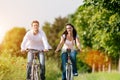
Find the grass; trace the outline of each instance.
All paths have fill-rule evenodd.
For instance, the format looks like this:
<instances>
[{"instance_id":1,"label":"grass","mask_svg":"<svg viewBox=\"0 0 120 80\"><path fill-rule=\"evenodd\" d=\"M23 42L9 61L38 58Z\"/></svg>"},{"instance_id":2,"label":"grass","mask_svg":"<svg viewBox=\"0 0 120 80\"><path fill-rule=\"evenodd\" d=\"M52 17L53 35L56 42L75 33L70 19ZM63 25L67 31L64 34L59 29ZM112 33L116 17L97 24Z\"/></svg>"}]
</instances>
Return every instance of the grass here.
<instances>
[{"instance_id":1,"label":"grass","mask_svg":"<svg viewBox=\"0 0 120 80\"><path fill-rule=\"evenodd\" d=\"M23 58L19 57L13 57L6 53L5 54L1 54L0 57L0 80L25 80L26 76L26 62L27 60ZM120 80L120 73L116 72L110 72L112 73L104 72L101 72L97 73L84 73L82 74L78 73L80 74L76 77L74 77L74 80ZM46 61L46 80L61 80L61 71L58 65L57 66L58 62L57 61L53 59L50 59Z\"/></svg>"},{"instance_id":2,"label":"grass","mask_svg":"<svg viewBox=\"0 0 120 80\"><path fill-rule=\"evenodd\" d=\"M9 54L5 53L6 54L1 54L0 57L0 80L25 80L25 74L26 66L26 62L23 58L19 57L11 57Z\"/></svg>"},{"instance_id":3,"label":"grass","mask_svg":"<svg viewBox=\"0 0 120 80\"><path fill-rule=\"evenodd\" d=\"M56 61L52 59L50 59L46 61L46 80L58 80L59 77L61 77L61 73L60 69L59 69Z\"/></svg>"},{"instance_id":4,"label":"grass","mask_svg":"<svg viewBox=\"0 0 120 80\"><path fill-rule=\"evenodd\" d=\"M75 80L120 80L120 74L117 72L110 72L112 73L104 72L100 72L98 73L90 73L82 74L75 78Z\"/></svg>"}]
</instances>

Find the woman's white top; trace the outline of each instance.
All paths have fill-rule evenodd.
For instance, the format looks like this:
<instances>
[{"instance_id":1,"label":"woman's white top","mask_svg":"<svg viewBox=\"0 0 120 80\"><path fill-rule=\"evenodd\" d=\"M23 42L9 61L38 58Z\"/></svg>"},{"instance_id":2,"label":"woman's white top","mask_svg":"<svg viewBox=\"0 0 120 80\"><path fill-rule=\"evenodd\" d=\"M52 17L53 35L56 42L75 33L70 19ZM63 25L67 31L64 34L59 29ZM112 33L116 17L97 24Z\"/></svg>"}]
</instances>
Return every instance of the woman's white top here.
<instances>
[{"instance_id":1,"label":"woman's white top","mask_svg":"<svg viewBox=\"0 0 120 80\"><path fill-rule=\"evenodd\" d=\"M68 48L72 50L75 50L76 48L75 44L75 40L70 40L66 39L62 48L63 53L65 51L67 50L65 49L69 49ZM61 36L65 39L65 35Z\"/></svg>"},{"instance_id":2,"label":"woman's white top","mask_svg":"<svg viewBox=\"0 0 120 80\"><path fill-rule=\"evenodd\" d=\"M33 30L31 30L27 32L23 39L22 43L21 44L21 48L22 50L26 50L27 48L32 49L33 49L41 50L48 49L46 50L51 49L51 47L48 42L47 39L47 38L43 30L39 30L38 34L34 35L33 32Z\"/></svg>"}]
</instances>

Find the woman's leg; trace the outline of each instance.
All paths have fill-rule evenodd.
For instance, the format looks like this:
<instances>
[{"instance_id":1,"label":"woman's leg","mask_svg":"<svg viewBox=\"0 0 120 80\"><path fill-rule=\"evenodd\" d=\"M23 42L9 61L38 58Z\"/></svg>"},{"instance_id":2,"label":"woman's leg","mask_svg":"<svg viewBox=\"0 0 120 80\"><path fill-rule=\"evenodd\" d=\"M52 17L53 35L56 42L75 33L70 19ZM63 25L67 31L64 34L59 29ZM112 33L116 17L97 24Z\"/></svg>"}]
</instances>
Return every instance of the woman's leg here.
<instances>
[{"instance_id":1,"label":"woman's leg","mask_svg":"<svg viewBox=\"0 0 120 80\"><path fill-rule=\"evenodd\" d=\"M67 53L62 53L61 57L62 63L62 80L66 80L66 69L67 57L68 56Z\"/></svg>"},{"instance_id":2,"label":"woman's leg","mask_svg":"<svg viewBox=\"0 0 120 80\"><path fill-rule=\"evenodd\" d=\"M33 57L33 54L30 52L28 52L27 59L27 79L30 79L31 78L30 73L31 75L31 69Z\"/></svg>"},{"instance_id":3,"label":"woman's leg","mask_svg":"<svg viewBox=\"0 0 120 80\"><path fill-rule=\"evenodd\" d=\"M41 70L39 71L41 71L40 76L41 76L41 80L45 80L45 57L44 53L39 53L39 57L40 67Z\"/></svg>"},{"instance_id":4,"label":"woman's leg","mask_svg":"<svg viewBox=\"0 0 120 80\"><path fill-rule=\"evenodd\" d=\"M70 55L72 63L73 69L73 74L77 76L78 75L77 70L76 59L77 51L75 50L73 51L71 51Z\"/></svg>"}]
</instances>

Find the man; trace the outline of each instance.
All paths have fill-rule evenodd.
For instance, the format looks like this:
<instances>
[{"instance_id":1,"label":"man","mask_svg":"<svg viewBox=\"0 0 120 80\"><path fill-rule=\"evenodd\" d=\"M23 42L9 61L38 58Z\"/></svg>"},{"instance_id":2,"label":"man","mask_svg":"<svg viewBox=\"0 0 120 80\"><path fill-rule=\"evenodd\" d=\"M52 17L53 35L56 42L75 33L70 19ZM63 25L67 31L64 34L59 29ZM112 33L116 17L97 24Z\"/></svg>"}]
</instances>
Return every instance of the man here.
<instances>
[{"instance_id":1,"label":"man","mask_svg":"<svg viewBox=\"0 0 120 80\"><path fill-rule=\"evenodd\" d=\"M21 44L21 51L24 52L27 50L25 49L33 49L42 51L42 50L44 51L38 54L38 58L40 62L41 66L41 71L42 71L40 75L41 76L41 80L45 80L45 57L44 52L49 51L47 50L51 49L51 47L48 42L47 39L47 38L43 30L39 29L39 23L37 20L33 20L35 21L32 21L31 27L32 26L31 30L26 33ZM29 52L28 51L27 60L28 64L27 65L27 80L30 80L31 69L31 65L33 58L33 53Z\"/></svg>"}]
</instances>

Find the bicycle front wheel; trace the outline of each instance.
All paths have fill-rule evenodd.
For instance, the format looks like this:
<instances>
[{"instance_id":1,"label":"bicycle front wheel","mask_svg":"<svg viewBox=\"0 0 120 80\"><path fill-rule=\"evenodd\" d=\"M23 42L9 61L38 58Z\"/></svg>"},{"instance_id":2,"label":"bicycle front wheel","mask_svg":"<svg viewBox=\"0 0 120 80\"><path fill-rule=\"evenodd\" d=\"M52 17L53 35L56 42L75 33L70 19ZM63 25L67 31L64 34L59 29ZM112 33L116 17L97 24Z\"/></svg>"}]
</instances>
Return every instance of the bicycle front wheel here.
<instances>
[{"instance_id":1,"label":"bicycle front wheel","mask_svg":"<svg viewBox=\"0 0 120 80\"><path fill-rule=\"evenodd\" d=\"M73 80L73 76L72 69L72 65L68 64L67 66L66 64L66 79L69 80Z\"/></svg>"},{"instance_id":2,"label":"bicycle front wheel","mask_svg":"<svg viewBox=\"0 0 120 80\"><path fill-rule=\"evenodd\" d=\"M40 66L39 65L35 65L34 74L34 80L40 80Z\"/></svg>"}]
</instances>

